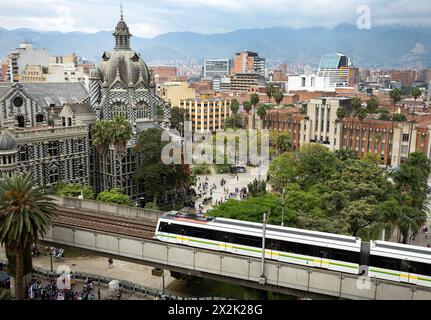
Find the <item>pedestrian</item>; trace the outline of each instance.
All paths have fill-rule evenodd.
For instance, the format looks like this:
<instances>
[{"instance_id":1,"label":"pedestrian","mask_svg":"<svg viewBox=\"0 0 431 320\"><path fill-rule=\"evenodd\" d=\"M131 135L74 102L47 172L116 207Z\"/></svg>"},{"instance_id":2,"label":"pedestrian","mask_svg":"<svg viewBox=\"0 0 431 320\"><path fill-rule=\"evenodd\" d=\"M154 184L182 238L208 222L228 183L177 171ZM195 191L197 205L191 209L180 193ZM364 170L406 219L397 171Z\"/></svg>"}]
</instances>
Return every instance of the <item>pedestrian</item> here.
<instances>
[{"instance_id":1,"label":"pedestrian","mask_svg":"<svg viewBox=\"0 0 431 320\"><path fill-rule=\"evenodd\" d=\"M428 242L427 247L430 248L431 246Z\"/></svg>"},{"instance_id":2,"label":"pedestrian","mask_svg":"<svg viewBox=\"0 0 431 320\"><path fill-rule=\"evenodd\" d=\"M112 268L113 266L113 260L114 259L110 258L108 260L108 268Z\"/></svg>"},{"instance_id":3,"label":"pedestrian","mask_svg":"<svg viewBox=\"0 0 431 320\"><path fill-rule=\"evenodd\" d=\"M99 287L97 292L98 296L98 300L101 300L101 291Z\"/></svg>"}]
</instances>

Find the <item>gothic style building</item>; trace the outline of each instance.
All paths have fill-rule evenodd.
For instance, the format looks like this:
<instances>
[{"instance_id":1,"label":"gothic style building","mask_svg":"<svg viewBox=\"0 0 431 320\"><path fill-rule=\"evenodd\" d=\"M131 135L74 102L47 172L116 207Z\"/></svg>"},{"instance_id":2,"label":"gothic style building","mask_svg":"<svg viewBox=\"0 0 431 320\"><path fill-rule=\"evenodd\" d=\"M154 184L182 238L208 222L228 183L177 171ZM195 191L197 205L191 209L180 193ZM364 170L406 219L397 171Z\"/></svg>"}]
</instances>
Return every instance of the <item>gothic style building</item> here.
<instances>
[{"instance_id":1,"label":"gothic style building","mask_svg":"<svg viewBox=\"0 0 431 320\"><path fill-rule=\"evenodd\" d=\"M120 115L128 119L133 126L134 134L127 147L126 151L120 154L111 147L106 158L107 163L103 163L104 160L93 147L94 167L92 181L97 191L114 187L118 187L128 194L135 196L139 194L138 187L132 177L139 161L133 153L132 149L136 143L138 134L148 128L158 126L167 128L169 126L170 106L155 94L155 84L154 79L147 66L138 53L132 50L130 46L131 35L122 15L114 31L115 47L111 52L105 52L99 65L90 72L90 105L96 114L97 120L108 120Z\"/></svg>"},{"instance_id":2,"label":"gothic style building","mask_svg":"<svg viewBox=\"0 0 431 320\"><path fill-rule=\"evenodd\" d=\"M113 51L103 53L101 61L90 73L90 90L89 94L80 83L71 83L9 84L0 86L0 116L2 131L0 138L0 172L29 172L40 185L51 187L60 181L93 185L97 192L115 187L122 189L129 196L140 196L140 190L134 181L133 176L139 162L133 152L139 133L151 127L169 128L170 105L156 95L154 78L141 56L130 48L131 35L121 13L121 18L114 31L115 45ZM107 157L101 157L92 145L91 136L92 125L99 120L109 120L118 115L126 117L133 127L133 136L124 152L119 153L111 146Z\"/></svg>"}]
</instances>

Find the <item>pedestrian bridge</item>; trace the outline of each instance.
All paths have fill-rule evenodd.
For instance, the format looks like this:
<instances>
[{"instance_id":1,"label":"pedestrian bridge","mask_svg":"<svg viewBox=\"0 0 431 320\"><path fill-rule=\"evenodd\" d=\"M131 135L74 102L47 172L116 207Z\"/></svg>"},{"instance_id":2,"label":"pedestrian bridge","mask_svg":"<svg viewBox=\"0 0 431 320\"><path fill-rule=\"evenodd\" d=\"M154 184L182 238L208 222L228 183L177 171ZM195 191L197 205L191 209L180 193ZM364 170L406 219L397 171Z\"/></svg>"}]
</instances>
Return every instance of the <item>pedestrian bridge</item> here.
<instances>
[{"instance_id":1,"label":"pedestrian bridge","mask_svg":"<svg viewBox=\"0 0 431 320\"><path fill-rule=\"evenodd\" d=\"M417 286L386 281L364 278L349 274L270 261L265 261L265 284L258 284L261 277L261 259L246 257L206 250L186 247L179 245L165 243L149 239L143 239L78 228L55 225L49 232L43 240L48 242L66 245L84 249L114 258L153 266L192 275L219 280L265 290L304 297L319 298L368 299L372 300L389 299L418 300L431 300L431 289Z\"/></svg>"}]
</instances>

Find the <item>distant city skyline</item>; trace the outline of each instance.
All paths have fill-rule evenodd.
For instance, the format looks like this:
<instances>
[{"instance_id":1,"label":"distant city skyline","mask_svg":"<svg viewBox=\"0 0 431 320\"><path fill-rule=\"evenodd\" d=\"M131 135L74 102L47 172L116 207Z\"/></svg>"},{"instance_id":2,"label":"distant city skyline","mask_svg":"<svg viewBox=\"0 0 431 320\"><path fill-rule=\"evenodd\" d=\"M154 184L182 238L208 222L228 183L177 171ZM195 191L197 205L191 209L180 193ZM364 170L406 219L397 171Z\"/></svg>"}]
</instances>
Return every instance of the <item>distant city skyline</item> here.
<instances>
[{"instance_id":1,"label":"distant city skyline","mask_svg":"<svg viewBox=\"0 0 431 320\"><path fill-rule=\"evenodd\" d=\"M238 0L234 1L228 0L164 0L154 1L122 0L124 15L133 34L137 36L151 38L167 32L188 31L206 34L223 33L240 29L278 27L304 28L317 26L330 28L342 23L355 24L360 14L356 11L360 6L367 5L371 11L371 26L394 25L431 27L431 2L427 0L350 0L341 2L334 0ZM70 32L75 31L91 33L112 30L113 21L117 21L120 14L120 0L84 0L80 1L64 0L16 0L0 3L0 27L8 29L26 28L43 31L51 31Z\"/></svg>"}]
</instances>

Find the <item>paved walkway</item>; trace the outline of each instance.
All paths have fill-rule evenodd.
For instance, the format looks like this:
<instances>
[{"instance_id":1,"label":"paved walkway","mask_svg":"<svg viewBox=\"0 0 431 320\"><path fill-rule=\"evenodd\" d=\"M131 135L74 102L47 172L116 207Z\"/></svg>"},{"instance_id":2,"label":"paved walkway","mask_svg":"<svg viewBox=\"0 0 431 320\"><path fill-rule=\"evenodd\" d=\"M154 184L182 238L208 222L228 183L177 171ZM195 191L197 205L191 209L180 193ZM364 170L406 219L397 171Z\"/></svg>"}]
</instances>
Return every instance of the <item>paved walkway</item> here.
<instances>
[{"instance_id":1,"label":"paved walkway","mask_svg":"<svg viewBox=\"0 0 431 320\"><path fill-rule=\"evenodd\" d=\"M107 257L97 257L93 256L91 257L65 258L63 262L53 261L53 269L55 270L62 265L69 267L71 271L91 273L118 280L128 281L148 287L162 291L163 283L162 277L154 276L151 273L153 268L148 266L118 260L114 260L113 267L108 269ZM50 257L42 255L38 257L33 257L33 265L50 271ZM171 277L169 271L165 270L165 287L172 283L175 279ZM0 246L0 260L7 260L6 257L4 248Z\"/></svg>"},{"instance_id":2,"label":"paved walkway","mask_svg":"<svg viewBox=\"0 0 431 320\"><path fill-rule=\"evenodd\" d=\"M195 202L198 204L203 203L204 199L211 196L210 189L213 184L217 186L212 192L212 198L211 203L203 204L204 208L203 211L204 213L213 208L217 201L225 201L228 197L230 192L235 192L235 188L241 188L245 187L256 179L266 181L268 168L263 166L258 167L247 167L246 173L230 174L219 174L199 175L198 177L197 186L194 188L199 195L198 187L200 183L208 182L209 189L203 192L201 197ZM221 187L220 183L222 179L226 180L226 184ZM236 199L240 200L239 193L236 197Z\"/></svg>"}]
</instances>

